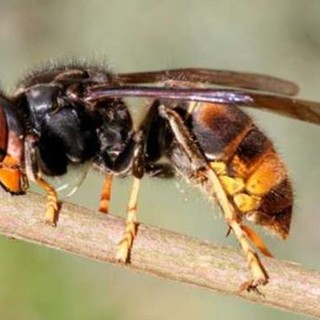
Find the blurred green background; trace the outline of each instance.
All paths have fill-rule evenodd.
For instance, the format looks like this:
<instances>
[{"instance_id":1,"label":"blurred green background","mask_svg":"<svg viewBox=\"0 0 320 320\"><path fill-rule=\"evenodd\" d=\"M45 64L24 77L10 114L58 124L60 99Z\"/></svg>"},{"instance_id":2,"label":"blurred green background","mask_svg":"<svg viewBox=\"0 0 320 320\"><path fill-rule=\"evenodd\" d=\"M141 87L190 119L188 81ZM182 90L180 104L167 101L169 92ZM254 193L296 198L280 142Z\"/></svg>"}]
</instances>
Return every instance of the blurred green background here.
<instances>
[{"instance_id":1,"label":"blurred green background","mask_svg":"<svg viewBox=\"0 0 320 320\"><path fill-rule=\"evenodd\" d=\"M82 1L0 0L0 67L2 88L11 91L16 81L35 66L51 59L74 57L88 58L107 63L116 71L137 71L184 67L201 67L259 72L290 79L300 84L302 97L320 101L320 0L246 0L230 1L190 0ZM229 296L223 296L184 285L129 272L121 268L101 264L63 253L2 237L0 243L0 319L79 319L235 319L303 319L299 316L251 304ZM296 204L290 239L284 242L262 234L277 257L298 262L309 268L320 269L320 211L318 202L320 174L320 129L315 126L261 112L255 111L253 115L258 123L275 141L289 168L295 186ZM152 224L223 244L237 245L232 239L225 239L226 226L217 212L199 192L179 181L159 181L146 178L142 187L139 208L139 221ZM92 208L97 206L103 178L96 173L91 173L85 183L71 200ZM131 179L116 183L111 212L124 215Z\"/></svg>"}]
</instances>

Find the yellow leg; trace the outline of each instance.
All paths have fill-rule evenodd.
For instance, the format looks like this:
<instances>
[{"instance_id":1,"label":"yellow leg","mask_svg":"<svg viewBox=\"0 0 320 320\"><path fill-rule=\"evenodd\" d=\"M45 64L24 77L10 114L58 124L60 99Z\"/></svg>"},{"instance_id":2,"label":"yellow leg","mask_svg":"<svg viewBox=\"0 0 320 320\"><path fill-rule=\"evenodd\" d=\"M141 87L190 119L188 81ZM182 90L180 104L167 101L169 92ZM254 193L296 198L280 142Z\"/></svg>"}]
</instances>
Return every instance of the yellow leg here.
<instances>
[{"instance_id":1,"label":"yellow leg","mask_svg":"<svg viewBox=\"0 0 320 320\"><path fill-rule=\"evenodd\" d=\"M109 174L105 177L105 179L101 196L99 210L102 214L103 213L107 214L109 211L109 207L111 196L111 191L113 179L113 175Z\"/></svg>"},{"instance_id":2,"label":"yellow leg","mask_svg":"<svg viewBox=\"0 0 320 320\"><path fill-rule=\"evenodd\" d=\"M251 271L253 276L252 280L248 281L241 285L241 289L248 289L246 290L256 289L260 285L266 284L268 280L268 276L267 273L259 259L258 255L255 252L248 241L247 234L240 224L237 220L236 213L233 207L228 199L226 194L224 190L218 177L214 171L209 169L208 172L208 178L212 184L213 190L225 216L225 220L235 235L239 242L244 252Z\"/></svg>"},{"instance_id":3,"label":"yellow leg","mask_svg":"<svg viewBox=\"0 0 320 320\"><path fill-rule=\"evenodd\" d=\"M118 245L116 256L116 260L125 264L128 260L131 248L132 248L133 242L137 232L137 221L136 217L137 207L137 202L138 194L140 186L140 179L134 178L133 186L132 187L128 206L127 210L127 214L126 227L121 240Z\"/></svg>"},{"instance_id":4,"label":"yellow leg","mask_svg":"<svg viewBox=\"0 0 320 320\"><path fill-rule=\"evenodd\" d=\"M47 200L45 214L45 223L50 225L55 226L58 219L58 215L59 209L57 194L55 189L47 182L41 177L36 175L35 180L41 188L45 190L47 194Z\"/></svg>"}]
</instances>

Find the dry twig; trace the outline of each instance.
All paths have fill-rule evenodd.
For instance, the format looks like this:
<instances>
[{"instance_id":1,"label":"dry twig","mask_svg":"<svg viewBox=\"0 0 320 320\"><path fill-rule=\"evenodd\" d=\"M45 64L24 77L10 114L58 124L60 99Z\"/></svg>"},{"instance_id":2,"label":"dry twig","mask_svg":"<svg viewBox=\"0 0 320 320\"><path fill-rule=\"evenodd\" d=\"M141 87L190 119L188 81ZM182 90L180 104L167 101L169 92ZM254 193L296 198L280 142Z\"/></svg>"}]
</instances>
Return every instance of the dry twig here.
<instances>
[{"instance_id":1,"label":"dry twig","mask_svg":"<svg viewBox=\"0 0 320 320\"><path fill-rule=\"evenodd\" d=\"M320 272L307 270L296 264L268 258L262 259L270 275L270 283L261 289L264 294L260 296L254 293L239 292L239 285L247 279L249 273L244 261L244 257L234 249L211 244L183 235L153 227L140 225L137 238L134 244L131 256L131 262L127 268L173 280L180 281L204 288L238 296L250 301L320 318ZM82 207L65 203L62 208L57 229L40 223L45 204L43 197L30 193L26 196L20 197L13 197L4 192L0 192L0 232L7 236L51 247L103 262L115 263L114 258L117 243L122 235L124 224L124 220L110 215L106 216L90 211Z\"/></svg>"}]
</instances>

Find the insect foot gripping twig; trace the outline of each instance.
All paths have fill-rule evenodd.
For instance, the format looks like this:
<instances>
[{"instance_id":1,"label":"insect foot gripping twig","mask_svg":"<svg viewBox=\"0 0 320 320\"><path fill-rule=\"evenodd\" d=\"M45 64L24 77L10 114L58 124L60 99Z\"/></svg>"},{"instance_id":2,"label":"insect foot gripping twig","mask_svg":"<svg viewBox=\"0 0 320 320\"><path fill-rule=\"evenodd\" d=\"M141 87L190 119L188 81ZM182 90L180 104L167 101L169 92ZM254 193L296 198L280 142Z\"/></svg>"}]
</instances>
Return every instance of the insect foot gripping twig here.
<instances>
[{"instance_id":1,"label":"insect foot gripping twig","mask_svg":"<svg viewBox=\"0 0 320 320\"><path fill-rule=\"evenodd\" d=\"M38 185L43 189L44 189L47 194L47 200L45 214L45 223L52 226L56 226L57 220L58 220L59 208L59 204L56 191L54 188L39 175L38 174L35 178Z\"/></svg>"},{"instance_id":2,"label":"insect foot gripping twig","mask_svg":"<svg viewBox=\"0 0 320 320\"><path fill-rule=\"evenodd\" d=\"M239 222L237 221L235 211L233 207L229 201L219 179L216 174L213 170L209 169L208 172L208 177L212 185L213 191L221 207L224 214L225 219L227 223L233 232L240 244L244 252L250 269L252 273L252 277L253 278L240 285L240 290L245 290L249 291L253 290L257 291L257 287L261 285L265 285L268 281L268 275L259 258L250 244L248 240L246 232L242 228Z\"/></svg>"},{"instance_id":3,"label":"insect foot gripping twig","mask_svg":"<svg viewBox=\"0 0 320 320\"><path fill-rule=\"evenodd\" d=\"M115 258L118 262L125 263L129 262L130 251L132 247L134 239L136 235L137 231L137 220L136 216L137 208L137 202L138 194L140 186L140 178L134 178L134 180L129 201L127 212L126 227L121 240L119 242Z\"/></svg>"}]
</instances>

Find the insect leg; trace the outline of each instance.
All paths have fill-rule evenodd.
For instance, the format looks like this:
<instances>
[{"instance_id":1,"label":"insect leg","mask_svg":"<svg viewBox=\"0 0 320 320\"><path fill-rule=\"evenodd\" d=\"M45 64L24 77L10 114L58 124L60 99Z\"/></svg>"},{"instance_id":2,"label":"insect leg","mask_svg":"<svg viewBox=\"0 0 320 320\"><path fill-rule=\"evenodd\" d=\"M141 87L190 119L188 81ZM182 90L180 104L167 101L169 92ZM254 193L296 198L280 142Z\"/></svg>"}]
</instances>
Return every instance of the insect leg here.
<instances>
[{"instance_id":1,"label":"insect leg","mask_svg":"<svg viewBox=\"0 0 320 320\"><path fill-rule=\"evenodd\" d=\"M50 225L55 226L58 219L59 205L57 195L55 188L48 183L41 175L41 171L39 167L39 159L37 143L37 138L29 134L25 139L25 155L26 171L28 179L35 182L46 192L47 196L47 200L45 214L45 223Z\"/></svg>"},{"instance_id":2,"label":"insect leg","mask_svg":"<svg viewBox=\"0 0 320 320\"><path fill-rule=\"evenodd\" d=\"M125 230L119 243L115 257L117 261L124 263L128 262L130 254L134 239L137 233L137 228L138 224L136 214L137 216L137 208L138 196L140 187L140 183L144 173L144 137L142 131L138 131L136 134L136 148L134 152L132 171L134 178L128 205L127 210L127 214L126 225Z\"/></svg>"},{"instance_id":3,"label":"insect leg","mask_svg":"<svg viewBox=\"0 0 320 320\"><path fill-rule=\"evenodd\" d=\"M99 211L106 214L109 213L109 205L111 197L111 191L113 179L113 175L111 174L107 174L105 178L102 192L100 202Z\"/></svg>"},{"instance_id":4,"label":"insect leg","mask_svg":"<svg viewBox=\"0 0 320 320\"><path fill-rule=\"evenodd\" d=\"M134 177L134 179L127 209L127 214L126 225L125 230L119 243L116 254L116 260L123 263L127 262L129 258L130 251L132 247L134 239L137 233L137 219L136 215L137 211L137 204L138 194L140 186L140 181L141 179Z\"/></svg>"},{"instance_id":5,"label":"insect leg","mask_svg":"<svg viewBox=\"0 0 320 320\"><path fill-rule=\"evenodd\" d=\"M268 275L261 262L258 256L253 249L248 240L249 235L246 228L241 226L240 222L238 221L236 211L234 207L230 202L226 193L217 175L207 162L197 146L191 138L187 128L178 114L173 110L160 106L160 115L168 120L168 123L179 145L179 150L183 150L186 157L190 159L190 163L193 172L193 176L197 178L196 182L201 183L209 194L215 196L223 212L226 221L238 240L244 252L253 276L252 280L245 283L240 287L243 289L254 289L259 285L266 284L268 280ZM186 171L183 167L181 171L179 160L174 162L180 172Z\"/></svg>"},{"instance_id":6,"label":"insect leg","mask_svg":"<svg viewBox=\"0 0 320 320\"><path fill-rule=\"evenodd\" d=\"M174 136L174 141L172 144L171 149L168 156L176 168L185 176L189 178L195 175L196 172L201 172L208 169L208 164L204 156L199 149L194 140L191 136L189 130L184 123L183 120L177 112L171 109L167 108L163 105L159 105L159 113L162 118L166 119L169 126Z\"/></svg>"},{"instance_id":7,"label":"insect leg","mask_svg":"<svg viewBox=\"0 0 320 320\"><path fill-rule=\"evenodd\" d=\"M250 280L241 285L241 289L251 290L256 288L260 285L266 284L268 280L268 275L259 258L257 254L249 243L248 238L247 229L241 225L237 218L236 212L233 206L228 199L228 198L217 175L213 170L208 170L208 178L212 186L212 193L214 193L217 200L219 204L222 209L226 222L229 226L233 232L239 242L246 257L248 264L253 276L252 280Z\"/></svg>"}]
</instances>

